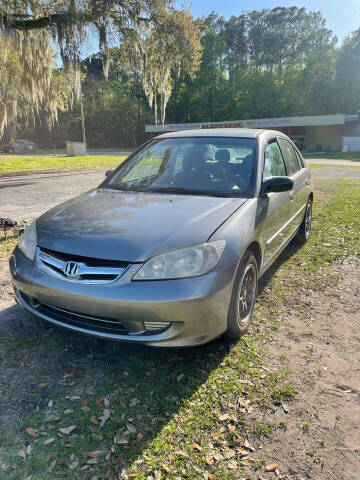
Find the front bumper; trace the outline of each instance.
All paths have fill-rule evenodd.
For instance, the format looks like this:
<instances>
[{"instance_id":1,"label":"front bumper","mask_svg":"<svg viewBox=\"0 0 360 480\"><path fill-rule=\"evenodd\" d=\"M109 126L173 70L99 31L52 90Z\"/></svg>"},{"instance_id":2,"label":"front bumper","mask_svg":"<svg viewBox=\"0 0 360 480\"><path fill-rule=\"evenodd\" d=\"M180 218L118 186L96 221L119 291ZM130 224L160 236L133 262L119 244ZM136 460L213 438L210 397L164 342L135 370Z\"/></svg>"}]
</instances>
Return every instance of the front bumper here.
<instances>
[{"instance_id":1,"label":"front bumper","mask_svg":"<svg viewBox=\"0 0 360 480\"><path fill-rule=\"evenodd\" d=\"M227 325L227 315L231 296L236 265L220 266L206 275L195 278L172 280L134 282L130 279L140 265L131 265L117 281L104 285L93 285L68 282L54 277L40 270L17 248L10 260L10 268L15 292L18 303L27 310L50 323L79 332L106 339L141 343L156 346L172 347L202 345L226 331ZM91 326L62 320L61 315L51 314L60 311L93 318L111 319L112 324L117 321L123 325L125 333L108 332L96 327L97 323L93 321ZM144 322L155 322L160 326L156 332L147 331L144 327Z\"/></svg>"}]
</instances>

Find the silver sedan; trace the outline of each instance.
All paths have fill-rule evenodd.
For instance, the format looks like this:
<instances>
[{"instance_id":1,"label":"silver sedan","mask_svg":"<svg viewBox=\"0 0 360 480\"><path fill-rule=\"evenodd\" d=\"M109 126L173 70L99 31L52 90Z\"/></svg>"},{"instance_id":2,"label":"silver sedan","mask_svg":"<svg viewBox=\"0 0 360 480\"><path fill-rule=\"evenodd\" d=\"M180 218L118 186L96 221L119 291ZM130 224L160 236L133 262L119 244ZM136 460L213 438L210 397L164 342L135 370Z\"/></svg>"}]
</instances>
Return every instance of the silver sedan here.
<instances>
[{"instance_id":1,"label":"silver sedan","mask_svg":"<svg viewBox=\"0 0 360 480\"><path fill-rule=\"evenodd\" d=\"M152 139L127 158L118 168L108 173L104 182L97 188L52 209L36 220L22 236L10 260L10 266L16 298L21 307L47 322L79 332L107 339L136 342L155 346L187 346L203 344L225 332L235 339L246 333L253 311L259 279L295 235L300 242L307 242L311 227L313 194L310 171L296 147L284 134L275 131L235 129L213 129L164 134Z\"/></svg>"}]
</instances>

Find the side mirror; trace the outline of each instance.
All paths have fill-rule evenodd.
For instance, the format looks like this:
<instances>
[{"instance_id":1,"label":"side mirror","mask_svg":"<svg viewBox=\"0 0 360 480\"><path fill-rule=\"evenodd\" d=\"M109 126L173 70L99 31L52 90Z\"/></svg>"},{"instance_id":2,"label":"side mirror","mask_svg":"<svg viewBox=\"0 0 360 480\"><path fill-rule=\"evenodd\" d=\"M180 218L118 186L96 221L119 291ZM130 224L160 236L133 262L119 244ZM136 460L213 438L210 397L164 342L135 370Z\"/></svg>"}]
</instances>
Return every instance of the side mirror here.
<instances>
[{"instance_id":1,"label":"side mirror","mask_svg":"<svg viewBox=\"0 0 360 480\"><path fill-rule=\"evenodd\" d=\"M109 177L113 172L113 170L107 170L105 173L105 177Z\"/></svg>"},{"instance_id":2,"label":"side mirror","mask_svg":"<svg viewBox=\"0 0 360 480\"><path fill-rule=\"evenodd\" d=\"M283 192L290 191L293 189L294 183L289 177L279 176L277 177L271 177L264 181L262 187L262 192L263 194L273 192Z\"/></svg>"}]
</instances>

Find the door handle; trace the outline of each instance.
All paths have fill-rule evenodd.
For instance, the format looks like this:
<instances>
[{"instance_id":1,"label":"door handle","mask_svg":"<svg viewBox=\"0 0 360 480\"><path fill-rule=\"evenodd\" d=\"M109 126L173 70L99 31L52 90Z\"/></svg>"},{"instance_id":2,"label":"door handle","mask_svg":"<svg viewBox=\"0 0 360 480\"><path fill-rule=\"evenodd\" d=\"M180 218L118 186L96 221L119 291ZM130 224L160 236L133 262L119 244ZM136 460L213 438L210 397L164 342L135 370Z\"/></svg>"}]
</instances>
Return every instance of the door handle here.
<instances>
[{"instance_id":1,"label":"door handle","mask_svg":"<svg viewBox=\"0 0 360 480\"><path fill-rule=\"evenodd\" d=\"M308 179L306 179L306 182L305 182L308 187L310 183L310 180Z\"/></svg>"},{"instance_id":2,"label":"door handle","mask_svg":"<svg viewBox=\"0 0 360 480\"><path fill-rule=\"evenodd\" d=\"M291 201L294 200L294 194L292 191L289 196L290 196L290 199Z\"/></svg>"}]
</instances>

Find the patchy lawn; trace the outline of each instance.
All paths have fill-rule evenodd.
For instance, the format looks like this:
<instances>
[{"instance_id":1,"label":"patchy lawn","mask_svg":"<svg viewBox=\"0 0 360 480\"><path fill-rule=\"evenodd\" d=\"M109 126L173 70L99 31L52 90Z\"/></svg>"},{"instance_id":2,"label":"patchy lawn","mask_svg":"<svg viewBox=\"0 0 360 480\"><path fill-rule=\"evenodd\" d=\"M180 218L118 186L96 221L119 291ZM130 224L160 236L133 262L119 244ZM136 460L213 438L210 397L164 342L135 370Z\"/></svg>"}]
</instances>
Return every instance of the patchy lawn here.
<instances>
[{"instance_id":1,"label":"patchy lawn","mask_svg":"<svg viewBox=\"0 0 360 480\"><path fill-rule=\"evenodd\" d=\"M33 321L22 315L15 306L8 307L11 324L0 324L0 354L2 365L0 373L0 478L41 480L65 478L69 480L131 478L140 480L179 479L243 479L276 478L274 474L264 470L276 470L280 478L284 471L286 445L278 444L278 452L266 446L279 431L287 431L286 419L276 417L278 412L291 412L294 404L307 392L309 397L322 372L311 349L307 352L309 365L312 361L317 375L309 379L307 371L296 364L283 361L292 353L282 343L283 324L295 313L302 317L312 313L311 298L334 293L343 274L337 266L344 264L357 268L360 262L358 238L360 229L360 184L356 179L329 183L323 200L316 200L314 207L314 230L310 241L302 248L292 243L262 280L253 322L249 335L231 345L221 338L201 348L177 350L163 350L106 342L55 329ZM316 444L316 452L308 453L312 428L310 419L295 417L294 429L299 428L301 438L290 448L304 450L305 466L317 470L286 472L286 479L313 478L317 480L342 478L331 473L333 459L339 460L336 449L327 449L327 431L323 435L323 444ZM311 325L288 334L295 336L309 348L316 333L317 319ZM343 398L338 396L338 415L344 407ZM359 353L355 350L353 355L354 363ZM342 449L340 454L350 456ZM338 348L347 349L346 343ZM325 340L321 347L326 351Z\"/></svg>"},{"instance_id":2,"label":"patchy lawn","mask_svg":"<svg viewBox=\"0 0 360 480\"><path fill-rule=\"evenodd\" d=\"M308 166L313 169L316 168L331 168L332 166L328 164L314 164L308 163ZM359 169L360 167L360 165L341 165L341 168L350 169Z\"/></svg>"},{"instance_id":3,"label":"patchy lawn","mask_svg":"<svg viewBox=\"0 0 360 480\"><path fill-rule=\"evenodd\" d=\"M17 238L9 237L5 242L5 238L0 231L0 260L3 260L7 258L15 247L17 243Z\"/></svg>"},{"instance_id":4,"label":"patchy lawn","mask_svg":"<svg viewBox=\"0 0 360 480\"><path fill-rule=\"evenodd\" d=\"M126 156L103 155L99 156L94 155L70 157L65 156L56 156L52 155L46 156L6 155L0 155L0 175L19 173L42 172L56 170L74 170L78 169L111 168L116 166L124 160Z\"/></svg>"},{"instance_id":5,"label":"patchy lawn","mask_svg":"<svg viewBox=\"0 0 360 480\"><path fill-rule=\"evenodd\" d=\"M348 160L356 162L360 162L360 152L333 152L325 153L327 152L319 153L309 153L303 152L303 153L304 158L317 159L325 159Z\"/></svg>"}]
</instances>

